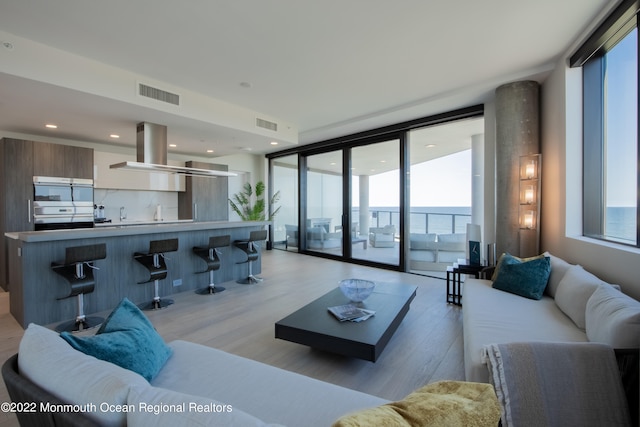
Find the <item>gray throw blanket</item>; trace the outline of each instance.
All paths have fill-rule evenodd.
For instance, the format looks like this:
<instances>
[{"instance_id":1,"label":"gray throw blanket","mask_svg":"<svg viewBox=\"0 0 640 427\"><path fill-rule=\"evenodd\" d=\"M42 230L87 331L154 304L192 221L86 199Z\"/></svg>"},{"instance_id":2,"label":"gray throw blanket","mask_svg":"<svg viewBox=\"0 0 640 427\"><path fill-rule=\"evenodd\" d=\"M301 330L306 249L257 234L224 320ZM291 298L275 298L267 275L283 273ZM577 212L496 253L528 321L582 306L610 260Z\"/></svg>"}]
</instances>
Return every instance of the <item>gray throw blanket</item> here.
<instances>
[{"instance_id":1,"label":"gray throw blanket","mask_svg":"<svg viewBox=\"0 0 640 427\"><path fill-rule=\"evenodd\" d=\"M503 427L581 426L629 426L630 420L626 399L620 378L614 350L607 345L592 343L558 343L530 342L526 343L492 344L483 348L483 360L488 366L491 382L494 386L502 411L502 423Z\"/></svg>"}]
</instances>

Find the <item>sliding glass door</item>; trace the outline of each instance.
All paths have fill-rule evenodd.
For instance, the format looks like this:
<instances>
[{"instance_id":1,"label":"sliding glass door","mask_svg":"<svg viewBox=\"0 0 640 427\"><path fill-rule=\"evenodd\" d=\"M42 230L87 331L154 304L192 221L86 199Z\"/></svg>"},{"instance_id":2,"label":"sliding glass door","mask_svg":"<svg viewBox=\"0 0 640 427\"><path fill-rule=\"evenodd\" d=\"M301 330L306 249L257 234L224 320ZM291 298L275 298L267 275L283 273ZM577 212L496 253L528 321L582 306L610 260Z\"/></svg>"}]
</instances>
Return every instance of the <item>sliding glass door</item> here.
<instances>
[{"instance_id":1,"label":"sliding glass door","mask_svg":"<svg viewBox=\"0 0 640 427\"><path fill-rule=\"evenodd\" d=\"M351 150L351 183L352 187L351 208L351 238L352 258L372 261L386 264L399 265L400 231L400 169L399 156L400 150L398 138L393 140L356 147Z\"/></svg>"},{"instance_id":2,"label":"sliding glass door","mask_svg":"<svg viewBox=\"0 0 640 427\"><path fill-rule=\"evenodd\" d=\"M343 232L342 228L343 206L343 195L342 150L320 154L311 155L306 158L306 218L304 218L306 237L306 249L310 251L319 252L332 255L343 256Z\"/></svg>"}]
</instances>

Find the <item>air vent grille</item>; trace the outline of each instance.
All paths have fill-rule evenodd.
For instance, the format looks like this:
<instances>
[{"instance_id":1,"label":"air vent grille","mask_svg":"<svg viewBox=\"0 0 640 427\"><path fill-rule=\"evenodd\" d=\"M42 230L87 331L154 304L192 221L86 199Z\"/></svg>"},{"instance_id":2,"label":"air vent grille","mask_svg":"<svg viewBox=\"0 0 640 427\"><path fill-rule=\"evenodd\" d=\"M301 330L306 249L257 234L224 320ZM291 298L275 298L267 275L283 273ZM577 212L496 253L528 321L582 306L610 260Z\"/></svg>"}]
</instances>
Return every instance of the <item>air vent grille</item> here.
<instances>
[{"instance_id":1,"label":"air vent grille","mask_svg":"<svg viewBox=\"0 0 640 427\"><path fill-rule=\"evenodd\" d=\"M274 131L277 131L277 123L271 122L260 118L256 118L256 125L259 127Z\"/></svg>"},{"instance_id":2,"label":"air vent grille","mask_svg":"<svg viewBox=\"0 0 640 427\"><path fill-rule=\"evenodd\" d=\"M172 93L150 86L140 83L139 86L139 95L175 105L180 105L180 95Z\"/></svg>"}]
</instances>

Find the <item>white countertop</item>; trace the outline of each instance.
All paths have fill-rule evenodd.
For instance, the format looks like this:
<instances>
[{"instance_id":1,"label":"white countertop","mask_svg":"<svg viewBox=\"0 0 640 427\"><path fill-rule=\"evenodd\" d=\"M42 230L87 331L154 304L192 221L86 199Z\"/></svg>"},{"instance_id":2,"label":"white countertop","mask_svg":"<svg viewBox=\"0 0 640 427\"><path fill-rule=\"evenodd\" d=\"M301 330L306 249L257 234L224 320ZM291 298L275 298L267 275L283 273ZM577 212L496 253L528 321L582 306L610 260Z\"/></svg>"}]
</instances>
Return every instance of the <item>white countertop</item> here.
<instances>
[{"instance_id":1,"label":"white countertop","mask_svg":"<svg viewBox=\"0 0 640 427\"><path fill-rule=\"evenodd\" d=\"M112 223L102 224L94 228L85 228L61 230L32 231L24 232L14 232L4 233L7 238L18 240L29 243L93 238L122 236L138 234L171 233L185 231L191 231L265 226L272 223L268 221L224 221L194 222L190 220L178 220L174 221L162 221L142 222L128 221L121 223Z\"/></svg>"}]
</instances>

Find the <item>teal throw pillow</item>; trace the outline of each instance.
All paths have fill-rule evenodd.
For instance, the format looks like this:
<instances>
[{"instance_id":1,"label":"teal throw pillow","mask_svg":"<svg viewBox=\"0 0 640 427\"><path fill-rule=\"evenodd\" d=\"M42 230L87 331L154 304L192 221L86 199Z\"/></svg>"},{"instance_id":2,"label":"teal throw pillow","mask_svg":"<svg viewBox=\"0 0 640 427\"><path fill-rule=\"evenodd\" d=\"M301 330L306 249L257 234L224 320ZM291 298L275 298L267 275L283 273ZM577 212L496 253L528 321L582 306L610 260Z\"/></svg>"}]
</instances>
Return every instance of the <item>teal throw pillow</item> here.
<instances>
[{"instance_id":1,"label":"teal throw pillow","mask_svg":"<svg viewBox=\"0 0 640 427\"><path fill-rule=\"evenodd\" d=\"M500 269L493 283L493 288L512 293L517 295L536 300L540 300L547 285L551 269L549 257L545 257L529 260L524 262L514 257L507 257L502 261Z\"/></svg>"},{"instance_id":2,"label":"teal throw pillow","mask_svg":"<svg viewBox=\"0 0 640 427\"><path fill-rule=\"evenodd\" d=\"M124 298L112 312L93 336L75 336L65 331L60 334L72 347L84 353L112 363L135 372L144 377L147 381L151 381L158 373L171 355L172 351L165 343L146 316L128 299Z\"/></svg>"}]
</instances>

